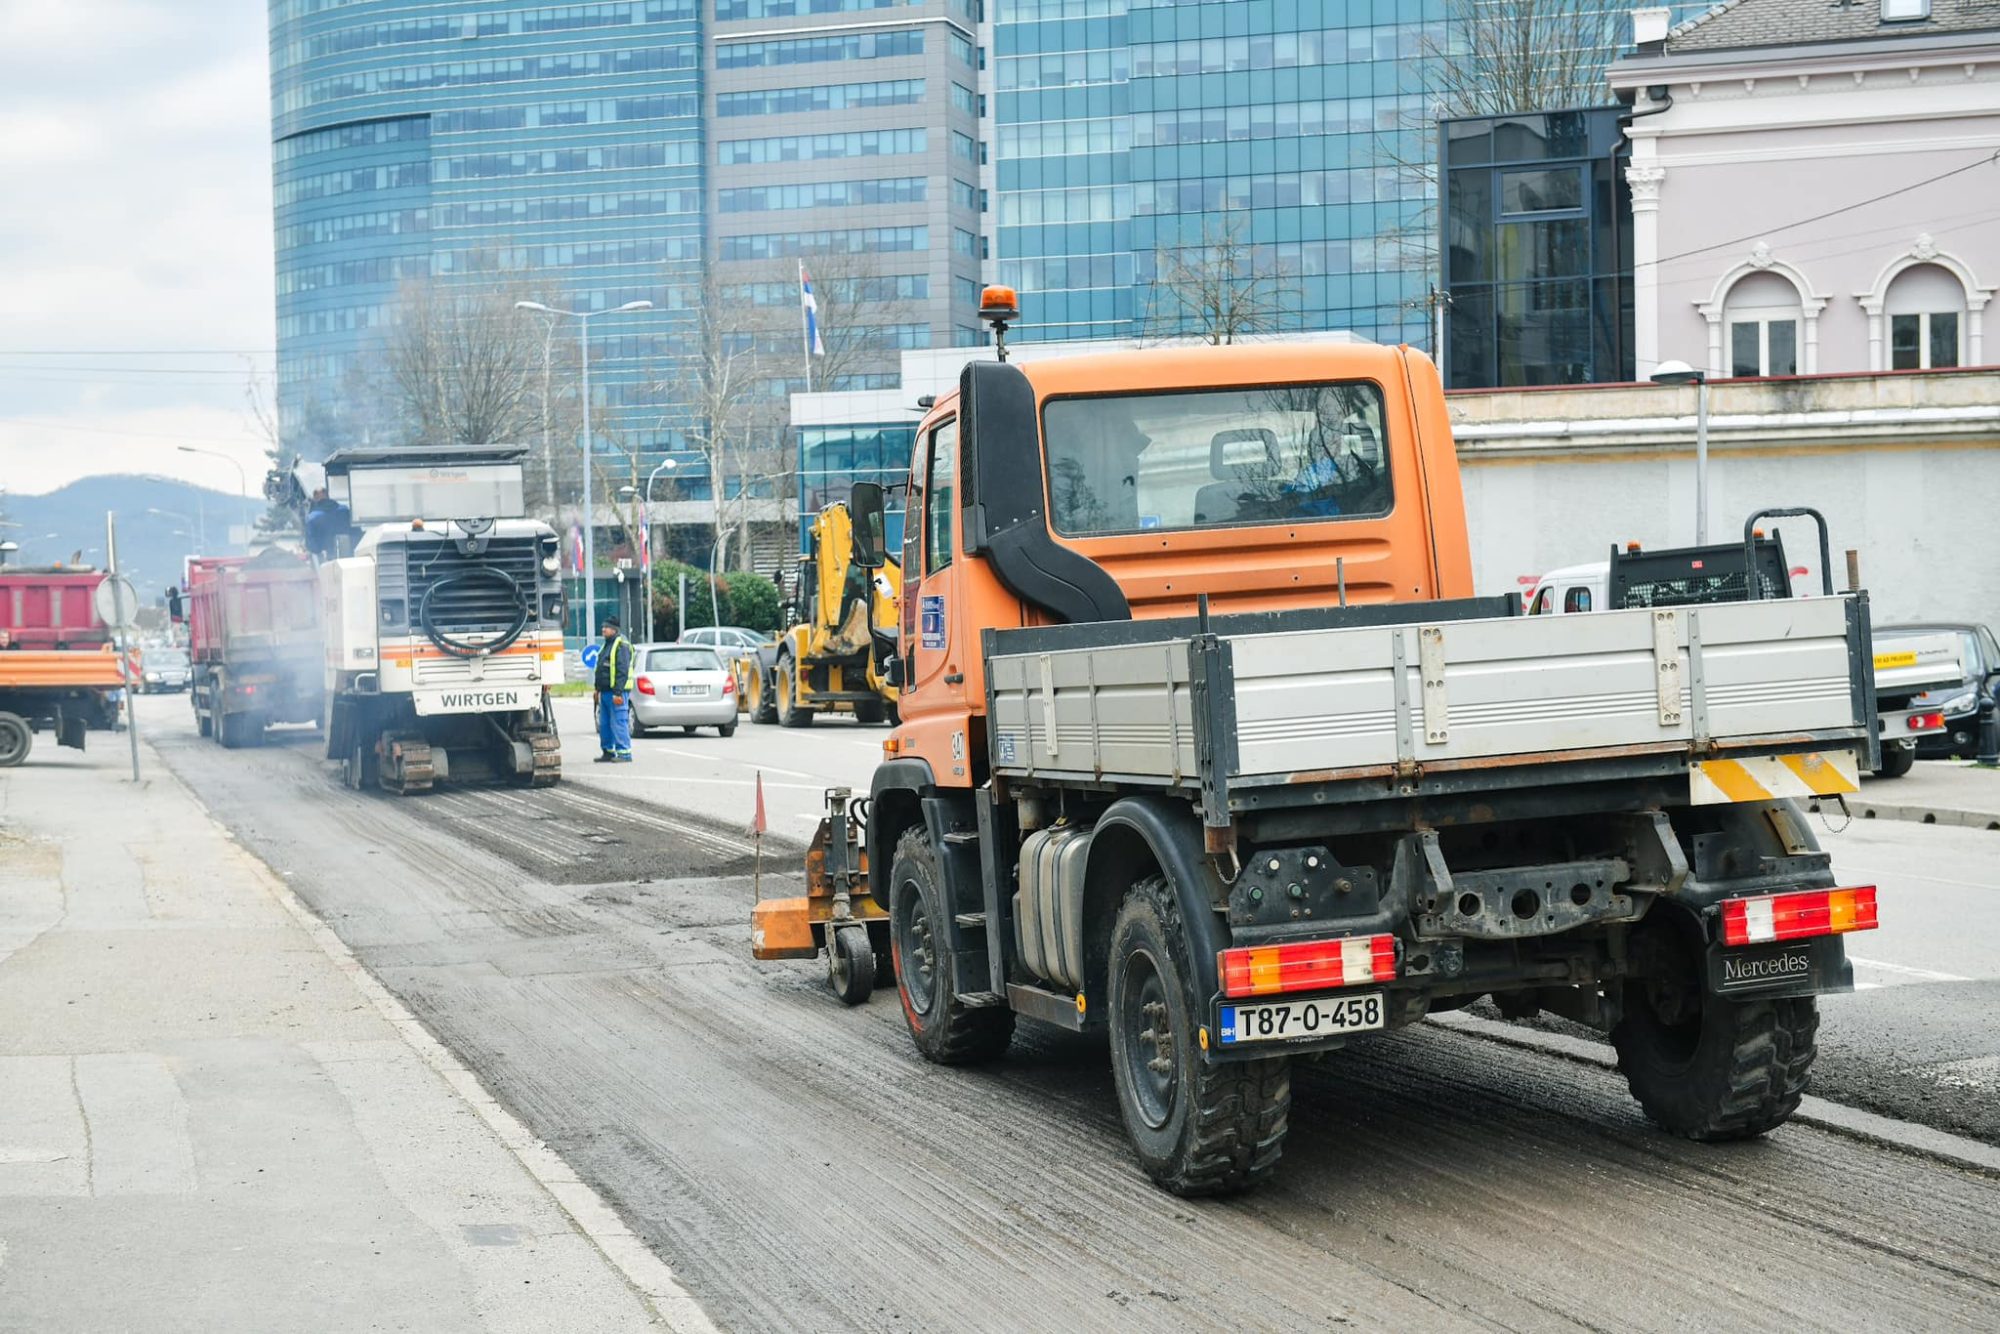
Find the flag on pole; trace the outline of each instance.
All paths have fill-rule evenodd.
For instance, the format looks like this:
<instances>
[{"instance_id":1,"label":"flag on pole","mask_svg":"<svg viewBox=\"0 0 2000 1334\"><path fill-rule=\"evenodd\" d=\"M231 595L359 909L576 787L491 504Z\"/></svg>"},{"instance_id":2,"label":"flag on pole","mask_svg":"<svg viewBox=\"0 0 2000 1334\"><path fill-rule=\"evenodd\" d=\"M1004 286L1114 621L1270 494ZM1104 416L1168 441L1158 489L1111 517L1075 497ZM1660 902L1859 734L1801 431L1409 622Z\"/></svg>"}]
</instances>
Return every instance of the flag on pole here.
<instances>
[{"instance_id":1,"label":"flag on pole","mask_svg":"<svg viewBox=\"0 0 2000 1334\"><path fill-rule=\"evenodd\" d=\"M799 267L799 274L807 356L825 356L825 351L818 326L817 305L809 274L801 261Z\"/></svg>"},{"instance_id":2,"label":"flag on pole","mask_svg":"<svg viewBox=\"0 0 2000 1334\"><path fill-rule=\"evenodd\" d=\"M585 560L583 534L580 525L573 523L571 532L573 573L583 574Z\"/></svg>"},{"instance_id":3,"label":"flag on pole","mask_svg":"<svg viewBox=\"0 0 2000 1334\"><path fill-rule=\"evenodd\" d=\"M756 774L755 797L755 806L752 827L752 831L760 836L768 829L764 794L762 784L761 769Z\"/></svg>"},{"instance_id":4,"label":"flag on pole","mask_svg":"<svg viewBox=\"0 0 2000 1334\"><path fill-rule=\"evenodd\" d=\"M640 529L640 551L642 568L650 570L652 562L649 515L641 518Z\"/></svg>"}]
</instances>

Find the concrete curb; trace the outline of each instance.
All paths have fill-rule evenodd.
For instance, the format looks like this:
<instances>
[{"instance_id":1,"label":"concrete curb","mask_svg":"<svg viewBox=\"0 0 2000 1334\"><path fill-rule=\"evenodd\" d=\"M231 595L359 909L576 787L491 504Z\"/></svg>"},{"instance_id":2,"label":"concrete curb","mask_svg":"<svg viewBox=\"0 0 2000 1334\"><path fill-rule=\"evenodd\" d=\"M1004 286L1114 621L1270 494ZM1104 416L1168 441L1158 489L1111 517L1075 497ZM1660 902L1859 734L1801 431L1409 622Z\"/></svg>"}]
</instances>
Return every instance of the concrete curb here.
<instances>
[{"instance_id":1,"label":"concrete curb","mask_svg":"<svg viewBox=\"0 0 2000 1334\"><path fill-rule=\"evenodd\" d=\"M266 888L329 960L368 1000L404 1041L480 1118L561 1210L639 1295L670 1334L719 1334L694 1297L676 1282L669 1266L623 1223L611 1206L488 1092L478 1079L401 1001L375 978L342 941L266 863L209 813L206 805L155 752L153 765L184 791L225 838L243 850Z\"/></svg>"},{"instance_id":2,"label":"concrete curb","mask_svg":"<svg viewBox=\"0 0 2000 1334\"><path fill-rule=\"evenodd\" d=\"M1856 820L1882 819L2000 831L2000 813L1964 810L1934 805L1914 805L1879 803L1850 798L1847 803L1849 811ZM1841 809L1835 803L1814 801L1807 806L1808 812L1838 815Z\"/></svg>"},{"instance_id":3,"label":"concrete curb","mask_svg":"<svg viewBox=\"0 0 2000 1334\"><path fill-rule=\"evenodd\" d=\"M1793 1120L1836 1134L1950 1164L1985 1176L2000 1177L2000 1149L1975 1140L1809 1096L1804 1098ZM1473 1039L1530 1050L1615 1072L1616 1057L1608 1046L1571 1035L1518 1027L1456 1011L1429 1016L1428 1022Z\"/></svg>"}]
</instances>

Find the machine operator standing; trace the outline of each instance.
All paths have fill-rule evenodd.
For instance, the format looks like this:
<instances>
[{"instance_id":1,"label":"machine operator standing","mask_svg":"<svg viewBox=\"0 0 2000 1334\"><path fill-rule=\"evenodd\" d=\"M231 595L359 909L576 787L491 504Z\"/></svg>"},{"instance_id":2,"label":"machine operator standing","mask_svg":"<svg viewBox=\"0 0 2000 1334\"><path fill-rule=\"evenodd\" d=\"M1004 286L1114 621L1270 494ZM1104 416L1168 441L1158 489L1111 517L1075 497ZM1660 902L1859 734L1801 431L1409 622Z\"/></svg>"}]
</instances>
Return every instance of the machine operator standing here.
<instances>
[{"instance_id":1,"label":"machine operator standing","mask_svg":"<svg viewBox=\"0 0 2000 1334\"><path fill-rule=\"evenodd\" d=\"M632 762L629 695L634 683L635 666L633 646L622 636L620 620L615 616L607 616L602 623L602 648L595 667L594 696L601 750L596 762Z\"/></svg>"}]
</instances>

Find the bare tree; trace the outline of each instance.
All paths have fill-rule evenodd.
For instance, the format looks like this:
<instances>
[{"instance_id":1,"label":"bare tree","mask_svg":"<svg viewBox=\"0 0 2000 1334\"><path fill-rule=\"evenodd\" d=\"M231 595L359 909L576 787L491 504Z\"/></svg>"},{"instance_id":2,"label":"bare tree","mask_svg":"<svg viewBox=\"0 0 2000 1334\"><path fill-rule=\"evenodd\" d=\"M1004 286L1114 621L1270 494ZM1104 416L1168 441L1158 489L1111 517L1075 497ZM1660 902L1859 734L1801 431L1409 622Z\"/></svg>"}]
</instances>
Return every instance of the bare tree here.
<instances>
[{"instance_id":1,"label":"bare tree","mask_svg":"<svg viewBox=\"0 0 2000 1334\"><path fill-rule=\"evenodd\" d=\"M579 431L581 404L575 395L579 352L564 328L515 309L516 301L561 299L529 275L517 274L477 282L416 279L402 285L393 321L369 375L391 412L387 428L404 443L523 444L539 447L525 477L528 491L550 515L556 511L560 490L556 451Z\"/></svg>"},{"instance_id":2,"label":"bare tree","mask_svg":"<svg viewBox=\"0 0 2000 1334\"><path fill-rule=\"evenodd\" d=\"M483 444L517 441L539 433L543 416L542 385L544 330L514 309L515 294L500 287L472 288L419 279L403 284L393 326L383 347L391 388L402 416L416 439L435 444Z\"/></svg>"},{"instance_id":3,"label":"bare tree","mask_svg":"<svg viewBox=\"0 0 2000 1334\"><path fill-rule=\"evenodd\" d=\"M1230 344L1248 336L1276 332L1296 311L1299 292L1294 275L1278 262L1270 250L1250 243L1242 216L1226 216L1219 222L1205 223L1200 244L1161 248L1154 254L1152 280L1146 287L1144 325L1154 337L1195 336L1211 344Z\"/></svg>"},{"instance_id":4,"label":"bare tree","mask_svg":"<svg viewBox=\"0 0 2000 1334\"><path fill-rule=\"evenodd\" d=\"M784 478L790 471L783 446L788 406L780 384L775 391L771 379L782 376L782 306L761 306L724 282L711 266L690 303L684 346L665 379L654 387L685 413L683 433L688 446L704 455L708 463L717 543L724 546L721 564L728 565L727 538L745 529L754 478ZM803 358L802 344L792 343L790 357Z\"/></svg>"}]
</instances>

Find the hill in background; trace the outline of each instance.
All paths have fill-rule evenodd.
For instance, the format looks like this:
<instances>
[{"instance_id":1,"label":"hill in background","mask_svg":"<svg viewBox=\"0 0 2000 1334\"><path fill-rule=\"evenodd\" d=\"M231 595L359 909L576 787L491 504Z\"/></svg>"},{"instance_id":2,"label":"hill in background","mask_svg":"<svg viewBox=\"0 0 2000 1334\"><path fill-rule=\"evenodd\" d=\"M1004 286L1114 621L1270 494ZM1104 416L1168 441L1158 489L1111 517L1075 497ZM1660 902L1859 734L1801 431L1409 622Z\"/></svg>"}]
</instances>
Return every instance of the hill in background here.
<instances>
[{"instance_id":1,"label":"hill in background","mask_svg":"<svg viewBox=\"0 0 2000 1334\"><path fill-rule=\"evenodd\" d=\"M8 557L8 564L39 565L70 561L79 550L86 565L105 567L106 512L116 513L120 564L147 603L155 602L167 586L179 583L187 554L238 555L246 549L239 540L268 508L260 495L245 498L172 479L142 475L101 475L84 478L42 495L7 493L0 497L0 540L15 540L22 549Z\"/></svg>"}]
</instances>

